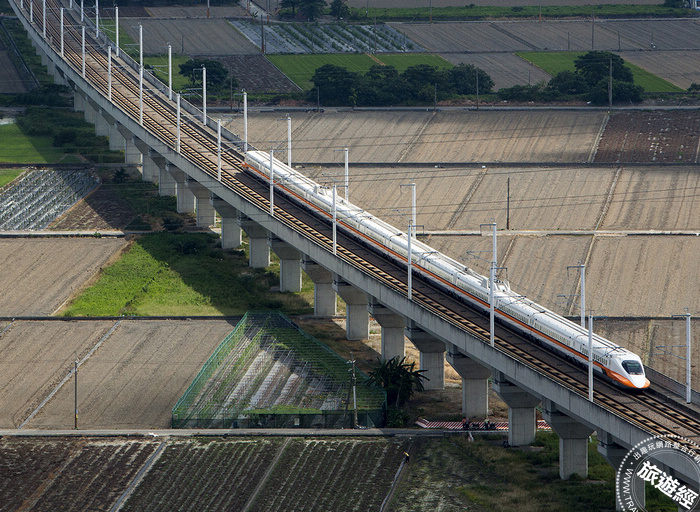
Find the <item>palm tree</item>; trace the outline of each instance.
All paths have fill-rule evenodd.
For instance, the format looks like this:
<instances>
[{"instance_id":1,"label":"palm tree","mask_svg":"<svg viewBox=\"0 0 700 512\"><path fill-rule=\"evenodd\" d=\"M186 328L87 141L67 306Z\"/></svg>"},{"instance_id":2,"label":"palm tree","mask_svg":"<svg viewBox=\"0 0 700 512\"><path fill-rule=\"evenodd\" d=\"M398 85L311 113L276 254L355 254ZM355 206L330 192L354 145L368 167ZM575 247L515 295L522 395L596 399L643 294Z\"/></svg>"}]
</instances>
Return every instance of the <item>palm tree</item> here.
<instances>
[{"instance_id":1,"label":"palm tree","mask_svg":"<svg viewBox=\"0 0 700 512\"><path fill-rule=\"evenodd\" d=\"M369 383L378 385L386 389L388 405L395 405L397 409L402 405L417 391L424 391L423 380L430 380L421 373L426 370L415 370L415 362L407 363L404 357L400 358L397 356L387 360L378 360L378 364L369 374Z\"/></svg>"}]
</instances>

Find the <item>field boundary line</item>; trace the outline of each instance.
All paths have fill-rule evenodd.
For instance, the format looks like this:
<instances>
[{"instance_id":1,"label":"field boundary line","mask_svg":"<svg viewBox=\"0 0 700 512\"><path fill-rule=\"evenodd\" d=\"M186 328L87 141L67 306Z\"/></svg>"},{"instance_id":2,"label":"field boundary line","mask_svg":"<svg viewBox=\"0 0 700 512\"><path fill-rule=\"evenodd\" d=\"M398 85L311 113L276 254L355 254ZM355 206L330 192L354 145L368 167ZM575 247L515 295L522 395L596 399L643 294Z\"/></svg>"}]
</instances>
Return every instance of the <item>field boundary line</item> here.
<instances>
[{"instance_id":1,"label":"field boundary line","mask_svg":"<svg viewBox=\"0 0 700 512\"><path fill-rule=\"evenodd\" d=\"M588 159L587 163L593 163L597 154L598 149L600 141L606 128L612 114L608 111L604 117L594 142L589 153Z\"/></svg>"},{"instance_id":2,"label":"field boundary line","mask_svg":"<svg viewBox=\"0 0 700 512\"><path fill-rule=\"evenodd\" d=\"M68 381L75 374L76 370L72 369L28 417L19 425L18 429L22 429L43 407ZM101 345L106 339L108 339L121 323L122 320L118 320L102 337L93 347L78 363L78 368L89 359L89 358Z\"/></svg>"},{"instance_id":3,"label":"field boundary line","mask_svg":"<svg viewBox=\"0 0 700 512\"><path fill-rule=\"evenodd\" d=\"M254 501L257 496L260 492L264 486L270 475L276 466L279 460L289 444L292 438L287 437L284 442L271 462L270 465L262 477L242 511L243 512L249 512Z\"/></svg>"},{"instance_id":4,"label":"field boundary line","mask_svg":"<svg viewBox=\"0 0 700 512\"><path fill-rule=\"evenodd\" d=\"M407 465L407 458L404 458L401 463L395 474L394 478L391 484L390 488L381 505L379 512L385 512L389 507L395 493L398 482L400 481L402 476L404 467ZM406 450L406 453L411 454L413 450L413 442Z\"/></svg>"},{"instance_id":5,"label":"field boundary line","mask_svg":"<svg viewBox=\"0 0 700 512\"><path fill-rule=\"evenodd\" d=\"M113 506L110 508L109 512L117 512L121 509L122 505L127 498L131 496L135 488L141 481L151 468L155 462L159 459L169 441L163 440L153 454L149 458L132 480Z\"/></svg>"}]
</instances>

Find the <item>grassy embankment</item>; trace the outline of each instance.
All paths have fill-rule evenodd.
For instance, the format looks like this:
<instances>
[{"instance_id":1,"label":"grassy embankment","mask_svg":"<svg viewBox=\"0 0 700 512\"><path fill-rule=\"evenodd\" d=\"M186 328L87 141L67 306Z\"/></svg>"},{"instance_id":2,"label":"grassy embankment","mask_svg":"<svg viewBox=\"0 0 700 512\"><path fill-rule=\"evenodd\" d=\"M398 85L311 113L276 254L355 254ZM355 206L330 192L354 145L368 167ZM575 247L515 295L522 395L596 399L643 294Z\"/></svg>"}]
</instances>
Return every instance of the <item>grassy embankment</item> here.
<instances>
[{"instance_id":1,"label":"grassy embankment","mask_svg":"<svg viewBox=\"0 0 700 512\"><path fill-rule=\"evenodd\" d=\"M0 169L0 188L4 186L12 181L18 177L23 171L22 169ZM0 140L2 139L2 135L0 135Z\"/></svg>"},{"instance_id":2,"label":"grassy embankment","mask_svg":"<svg viewBox=\"0 0 700 512\"><path fill-rule=\"evenodd\" d=\"M476 437L475 442L468 442L465 436L458 436L420 441L391 504L391 510L395 512L412 512L422 510L516 510L520 512L572 511L581 512L613 512L615 508L615 471L597 451L595 438L588 446L589 476L586 480L575 476L566 481L559 480L558 470L558 438L557 434L540 432L533 446L520 448L502 448L500 436ZM677 510L671 500L652 487L647 485L646 509L661 512Z\"/></svg>"},{"instance_id":3,"label":"grassy embankment","mask_svg":"<svg viewBox=\"0 0 700 512\"><path fill-rule=\"evenodd\" d=\"M586 52L518 52L515 54L524 59L553 76L562 71L575 71L575 67L574 62L576 58L584 54ZM625 64L631 71L633 75L635 84L641 86L646 93L656 93L683 92L684 90L665 80L633 64L626 62Z\"/></svg>"},{"instance_id":4,"label":"grassy embankment","mask_svg":"<svg viewBox=\"0 0 700 512\"><path fill-rule=\"evenodd\" d=\"M400 72L405 71L408 67L425 64L443 68L453 67L453 65L438 55L426 54L387 55L379 54L371 57L364 54L314 54L312 55L265 55L268 59L297 85L305 91L311 90L313 86L311 80L317 68L329 64L345 68L352 72L366 73L374 65L381 64L393 66Z\"/></svg>"},{"instance_id":5,"label":"grassy embankment","mask_svg":"<svg viewBox=\"0 0 700 512\"><path fill-rule=\"evenodd\" d=\"M363 21L368 22L376 20L381 22L394 21L409 21L416 22L458 20L502 19L515 18L524 19L553 18L589 18L593 15L602 18L621 18L625 17L638 18L689 17L697 14L691 9L662 7L662 5L629 5L617 4L593 5L538 6L534 1L532 6L518 6L510 7L469 5L437 8L430 9L428 5L420 8L350 8L350 17L351 21Z\"/></svg>"},{"instance_id":6,"label":"grassy embankment","mask_svg":"<svg viewBox=\"0 0 700 512\"><path fill-rule=\"evenodd\" d=\"M115 263L103 271L96 283L81 294L61 313L65 316L117 316L121 315L154 316L240 315L250 310L279 309L290 314L310 313L308 297L312 290L307 282L302 294L276 293L269 290L279 283L278 264L263 270L249 268L244 250L226 251L220 249L217 235L202 233L178 234L162 232L143 235L133 242L126 253Z\"/></svg>"}]
</instances>

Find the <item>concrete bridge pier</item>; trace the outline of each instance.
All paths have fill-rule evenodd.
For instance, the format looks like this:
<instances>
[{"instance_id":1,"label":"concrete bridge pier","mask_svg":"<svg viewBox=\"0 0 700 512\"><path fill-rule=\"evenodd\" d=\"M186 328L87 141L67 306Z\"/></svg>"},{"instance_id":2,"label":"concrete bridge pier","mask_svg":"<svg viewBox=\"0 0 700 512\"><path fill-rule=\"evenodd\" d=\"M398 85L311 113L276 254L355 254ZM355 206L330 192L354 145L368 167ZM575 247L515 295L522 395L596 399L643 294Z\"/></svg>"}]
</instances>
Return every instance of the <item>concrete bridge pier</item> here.
<instances>
[{"instance_id":1,"label":"concrete bridge pier","mask_svg":"<svg viewBox=\"0 0 700 512\"><path fill-rule=\"evenodd\" d=\"M338 275L334 275L333 289L341 298L346 304L346 338L349 340L361 340L369 338L369 313L367 309L367 294L346 282Z\"/></svg>"},{"instance_id":2,"label":"concrete bridge pier","mask_svg":"<svg viewBox=\"0 0 700 512\"><path fill-rule=\"evenodd\" d=\"M243 231L245 231L249 238L249 266L253 268L266 268L270 266L270 248L267 243L269 234L268 230L253 221L244 215L239 215L238 222Z\"/></svg>"},{"instance_id":3,"label":"concrete bridge pier","mask_svg":"<svg viewBox=\"0 0 700 512\"><path fill-rule=\"evenodd\" d=\"M76 85L73 85L73 112L83 112L85 109L85 105L87 101L86 97L80 89L78 89Z\"/></svg>"},{"instance_id":4,"label":"concrete bridge pier","mask_svg":"<svg viewBox=\"0 0 700 512\"><path fill-rule=\"evenodd\" d=\"M429 380L424 381L424 388L427 390L442 390L445 386L445 354L446 348L445 343L418 327L413 320L409 320L404 330L404 334L413 344L419 351L419 366L420 370L425 370L424 374Z\"/></svg>"},{"instance_id":5,"label":"concrete bridge pier","mask_svg":"<svg viewBox=\"0 0 700 512\"><path fill-rule=\"evenodd\" d=\"M179 213L194 213L195 209L195 197L194 195L187 185L188 175L182 170L171 164L169 167L169 172L175 181L176 185L177 211Z\"/></svg>"},{"instance_id":6,"label":"concrete bridge pier","mask_svg":"<svg viewBox=\"0 0 700 512\"><path fill-rule=\"evenodd\" d=\"M102 116L108 126L107 129L108 133L107 134L109 141L109 149L113 151L125 151L125 140L118 128L118 122L114 118L107 114L103 110Z\"/></svg>"},{"instance_id":7,"label":"concrete bridge pier","mask_svg":"<svg viewBox=\"0 0 700 512\"><path fill-rule=\"evenodd\" d=\"M446 360L452 366L462 379L462 414L467 418L484 418L488 416L489 408L489 379L493 370L478 363L461 353L453 344L448 347Z\"/></svg>"},{"instance_id":8,"label":"concrete bridge pier","mask_svg":"<svg viewBox=\"0 0 700 512\"><path fill-rule=\"evenodd\" d=\"M337 315L336 295L333 286L333 275L330 271L313 261L304 256L302 260L302 268L304 271L314 283L314 316L319 317L326 317Z\"/></svg>"},{"instance_id":9,"label":"concrete bridge pier","mask_svg":"<svg viewBox=\"0 0 700 512\"><path fill-rule=\"evenodd\" d=\"M128 165L142 166L142 154L135 142L136 138L126 127L117 123L116 125L117 129L122 136L124 140L125 163Z\"/></svg>"},{"instance_id":10,"label":"concrete bridge pier","mask_svg":"<svg viewBox=\"0 0 700 512\"><path fill-rule=\"evenodd\" d=\"M159 184L161 169L165 170L165 158L153 149L149 148L147 152L143 154L142 176L143 180L157 184Z\"/></svg>"},{"instance_id":11,"label":"concrete bridge pier","mask_svg":"<svg viewBox=\"0 0 700 512\"><path fill-rule=\"evenodd\" d=\"M270 236L267 241L269 247L280 258L280 292L297 292L301 291L302 280L301 269L301 252L289 244L275 237Z\"/></svg>"},{"instance_id":12,"label":"concrete bridge pier","mask_svg":"<svg viewBox=\"0 0 700 512\"><path fill-rule=\"evenodd\" d=\"M238 222L239 211L215 195L210 195L210 203L221 218L221 245L222 249L232 249L240 247L242 243L242 230Z\"/></svg>"},{"instance_id":13,"label":"concrete bridge pier","mask_svg":"<svg viewBox=\"0 0 700 512\"><path fill-rule=\"evenodd\" d=\"M543 417L559 437L559 472L561 480L568 480L574 473L585 478L588 474L588 440L594 429L593 429L558 411L556 405L550 400L543 400Z\"/></svg>"},{"instance_id":14,"label":"concrete bridge pier","mask_svg":"<svg viewBox=\"0 0 700 512\"><path fill-rule=\"evenodd\" d=\"M109 123L106 118L103 110L99 106L95 106L96 113L95 120L95 132L97 136L102 136L109 137L110 132L110 128Z\"/></svg>"},{"instance_id":15,"label":"concrete bridge pier","mask_svg":"<svg viewBox=\"0 0 700 512\"><path fill-rule=\"evenodd\" d=\"M599 429L597 430L598 444L597 448L598 452L602 454L611 466L617 471L628 452L628 450L616 443L612 435L603 430ZM636 482L640 485L632 486L632 492L638 505L645 506L645 487L638 481ZM622 507L616 497L615 503L616 505L616 510L622 510Z\"/></svg>"},{"instance_id":16,"label":"concrete bridge pier","mask_svg":"<svg viewBox=\"0 0 700 512\"><path fill-rule=\"evenodd\" d=\"M506 380L506 376L500 372L495 372L494 377L493 388L501 398L509 406L509 436L508 441L510 445L515 446L528 445L535 441L536 423L535 407L539 404L540 399L523 390L510 382Z\"/></svg>"},{"instance_id":17,"label":"concrete bridge pier","mask_svg":"<svg viewBox=\"0 0 700 512\"><path fill-rule=\"evenodd\" d=\"M159 177L158 181L159 185L159 196L163 197L170 196L177 196L177 183L169 170L175 166L166 161L164 166L159 169Z\"/></svg>"},{"instance_id":18,"label":"concrete bridge pier","mask_svg":"<svg viewBox=\"0 0 700 512\"><path fill-rule=\"evenodd\" d=\"M398 356L399 360L405 356L405 338L404 334L405 322L405 317L399 315L390 309L378 303L373 297L367 307L369 314L374 317L381 327L381 356L382 360L388 360Z\"/></svg>"},{"instance_id":19,"label":"concrete bridge pier","mask_svg":"<svg viewBox=\"0 0 700 512\"><path fill-rule=\"evenodd\" d=\"M209 190L194 179L187 179L186 183L190 190L196 198L196 223L197 227L208 227L215 224L215 212L214 208L210 203L211 192Z\"/></svg>"},{"instance_id":20,"label":"concrete bridge pier","mask_svg":"<svg viewBox=\"0 0 700 512\"><path fill-rule=\"evenodd\" d=\"M99 115L98 110L100 108L93 104L89 98L84 100L84 117L85 121L91 124L96 124L98 115Z\"/></svg>"}]
</instances>

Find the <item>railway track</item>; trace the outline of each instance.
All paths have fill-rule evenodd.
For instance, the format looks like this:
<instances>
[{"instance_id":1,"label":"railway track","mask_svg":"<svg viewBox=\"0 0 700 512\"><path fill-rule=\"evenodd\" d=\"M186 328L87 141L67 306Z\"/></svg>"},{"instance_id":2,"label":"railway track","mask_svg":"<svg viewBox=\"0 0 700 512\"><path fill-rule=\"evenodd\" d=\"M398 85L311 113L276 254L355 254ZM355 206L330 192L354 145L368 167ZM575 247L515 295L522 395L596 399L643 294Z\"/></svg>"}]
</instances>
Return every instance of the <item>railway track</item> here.
<instances>
[{"instance_id":1,"label":"railway track","mask_svg":"<svg viewBox=\"0 0 700 512\"><path fill-rule=\"evenodd\" d=\"M689 439L700 438L700 414L688 408L673 406L651 393L625 393L601 380L595 379L594 403L652 435L681 435ZM159 91L144 92L142 108L139 107L139 73L119 59L112 58L112 102L138 124L143 116L143 125L164 145L175 150L177 137L177 114L175 104ZM587 373L579 367L517 335L501 324L494 342L496 349L579 396L588 397ZM416 274L413 281L412 301L484 343L489 343L488 320L468 305L454 298ZM337 257L398 293L407 295L406 261L391 260L339 230L337 234ZM311 211L301 201L279 192L275 197L274 214L278 221L329 252L333 249L332 226L327 213L323 216ZM246 169L243 154L228 146L221 154L221 183L263 211L270 212L269 185ZM216 131L196 120L186 117L181 123L180 154L201 169L213 180L218 180ZM106 97L109 93L107 51L86 31L86 47L91 49L86 54L85 79ZM77 74L82 75L82 32L77 30L73 12L66 10L69 26L64 33L64 58ZM47 0L47 37L56 51L60 53L60 33L58 10L63 5L57 0ZM33 1L33 21L41 33L43 9L40 3ZM29 3L25 0L25 13Z\"/></svg>"}]
</instances>

